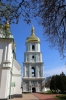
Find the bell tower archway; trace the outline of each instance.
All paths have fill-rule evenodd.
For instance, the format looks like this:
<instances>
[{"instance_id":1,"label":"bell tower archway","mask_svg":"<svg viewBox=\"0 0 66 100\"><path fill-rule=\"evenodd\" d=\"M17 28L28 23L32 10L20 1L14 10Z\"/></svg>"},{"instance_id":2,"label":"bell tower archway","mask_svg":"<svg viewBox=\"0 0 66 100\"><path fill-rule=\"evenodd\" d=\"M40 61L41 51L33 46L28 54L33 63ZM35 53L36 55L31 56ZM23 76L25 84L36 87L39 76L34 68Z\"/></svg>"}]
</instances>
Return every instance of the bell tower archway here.
<instances>
[{"instance_id":1,"label":"bell tower archway","mask_svg":"<svg viewBox=\"0 0 66 100\"><path fill-rule=\"evenodd\" d=\"M36 92L36 88L34 86L32 89L33 94L34 93Z\"/></svg>"}]
</instances>

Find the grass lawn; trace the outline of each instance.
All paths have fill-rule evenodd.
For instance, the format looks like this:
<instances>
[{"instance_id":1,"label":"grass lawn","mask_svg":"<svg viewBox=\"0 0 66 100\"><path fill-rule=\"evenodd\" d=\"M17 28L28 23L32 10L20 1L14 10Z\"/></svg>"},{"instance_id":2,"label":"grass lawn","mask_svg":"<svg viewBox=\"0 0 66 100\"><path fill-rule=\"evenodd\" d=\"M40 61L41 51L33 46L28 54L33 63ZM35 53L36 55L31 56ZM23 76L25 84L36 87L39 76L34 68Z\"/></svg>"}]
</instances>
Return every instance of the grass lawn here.
<instances>
[{"instance_id":1,"label":"grass lawn","mask_svg":"<svg viewBox=\"0 0 66 100\"><path fill-rule=\"evenodd\" d=\"M66 94L61 94L63 95L59 95L55 96L59 99L57 100L66 100Z\"/></svg>"},{"instance_id":2,"label":"grass lawn","mask_svg":"<svg viewBox=\"0 0 66 100\"><path fill-rule=\"evenodd\" d=\"M54 93L50 90L47 91L43 93L40 94L57 94L55 93Z\"/></svg>"},{"instance_id":3,"label":"grass lawn","mask_svg":"<svg viewBox=\"0 0 66 100\"><path fill-rule=\"evenodd\" d=\"M51 90L49 90L44 93L46 94L53 94Z\"/></svg>"}]
</instances>

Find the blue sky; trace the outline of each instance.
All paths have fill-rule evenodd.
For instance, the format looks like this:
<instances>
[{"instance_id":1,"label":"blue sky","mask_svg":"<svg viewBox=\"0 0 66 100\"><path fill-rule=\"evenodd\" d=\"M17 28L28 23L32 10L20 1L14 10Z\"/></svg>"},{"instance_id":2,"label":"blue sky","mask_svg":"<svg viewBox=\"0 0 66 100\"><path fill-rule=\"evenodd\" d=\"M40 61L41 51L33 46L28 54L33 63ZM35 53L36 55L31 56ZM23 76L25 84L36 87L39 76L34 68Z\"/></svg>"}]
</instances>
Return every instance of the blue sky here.
<instances>
[{"instance_id":1,"label":"blue sky","mask_svg":"<svg viewBox=\"0 0 66 100\"><path fill-rule=\"evenodd\" d=\"M38 25L38 22L36 20L32 20L32 23L30 25L26 24L27 23L22 20L24 19L20 19L19 23L17 24L12 24L11 27L11 31L14 37L14 39L16 43L16 54L17 60L22 67L24 65L22 64L24 60L24 53L26 50L25 41L26 43L26 39L29 35L30 37L31 31L31 27L34 26L35 30L36 37L37 35L40 39L41 43L41 49L42 55L43 57L41 58L43 58L44 66L44 77L50 76L55 74L59 74L63 71L66 75L66 73L65 58L63 61L61 58L58 50L52 49L49 47L49 43L44 39L43 34L43 30L42 26Z\"/></svg>"}]
</instances>

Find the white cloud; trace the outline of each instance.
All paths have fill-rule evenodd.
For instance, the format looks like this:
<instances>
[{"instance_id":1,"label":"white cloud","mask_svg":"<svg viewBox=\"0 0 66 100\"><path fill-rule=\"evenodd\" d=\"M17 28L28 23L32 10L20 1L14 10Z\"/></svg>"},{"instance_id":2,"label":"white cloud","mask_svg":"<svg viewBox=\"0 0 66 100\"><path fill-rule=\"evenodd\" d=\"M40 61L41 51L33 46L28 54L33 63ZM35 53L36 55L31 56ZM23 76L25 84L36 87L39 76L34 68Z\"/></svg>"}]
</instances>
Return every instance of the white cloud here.
<instances>
[{"instance_id":1,"label":"white cloud","mask_svg":"<svg viewBox=\"0 0 66 100\"><path fill-rule=\"evenodd\" d=\"M45 71L44 69L44 77L50 76L62 73L62 72L66 73L66 69L65 66L60 66L62 67L51 68L53 69L47 70Z\"/></svg>"}]
</instances>

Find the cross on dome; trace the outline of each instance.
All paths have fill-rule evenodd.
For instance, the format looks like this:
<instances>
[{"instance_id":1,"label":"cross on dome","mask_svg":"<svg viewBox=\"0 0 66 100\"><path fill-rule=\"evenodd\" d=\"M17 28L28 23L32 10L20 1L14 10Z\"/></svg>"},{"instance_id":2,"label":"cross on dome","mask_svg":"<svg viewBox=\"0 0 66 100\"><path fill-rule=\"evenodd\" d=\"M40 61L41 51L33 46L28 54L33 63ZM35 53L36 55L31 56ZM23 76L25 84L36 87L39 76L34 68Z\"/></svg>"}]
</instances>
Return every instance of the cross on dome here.
<instances>
[{"instance_id":1,"label":"cross on dome","mask_svg":"<svg viewBox=\"0 0 66 100\"><path fill-rule=\"evenodd\" d=\"M31 30L31 34L26 40L26 42L40 42L40 40L35 34L34 28L33 26Z\"/></svg>"},{"instance_id":2,"label":"cross on dome","mask_svg":"<svg viewBox=\"0 0 66 100\"><path fill-rule=\"evenodd\" d=\"M33 26L31 30L31 35L35 35L35 30Z\"/></svg>"}]
</instances>

